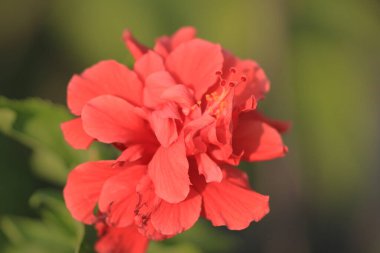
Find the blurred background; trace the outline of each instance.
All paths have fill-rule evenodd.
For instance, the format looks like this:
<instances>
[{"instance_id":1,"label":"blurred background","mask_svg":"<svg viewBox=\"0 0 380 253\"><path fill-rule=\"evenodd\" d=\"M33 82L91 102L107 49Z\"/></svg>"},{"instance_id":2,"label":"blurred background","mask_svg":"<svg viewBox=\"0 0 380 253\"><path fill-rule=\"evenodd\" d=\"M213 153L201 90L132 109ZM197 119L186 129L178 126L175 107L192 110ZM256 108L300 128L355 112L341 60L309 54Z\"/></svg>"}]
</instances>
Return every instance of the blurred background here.
<instances>
[{"instance_id":1,"label":"blurred background","mask_svg":"<svg viewBox=\"0 0 380 253\"><path fill-rule=\"evenodd\" d=\"M252 1L200 0L186 1L162 0L108 1L80 0L51 1L39 0L0 0L0 95L14 99L40 97L64 105L68 81L73 73L79 73L96 62L105 59L115 59L126 64L132 64L132 58L125 48L120 36L124 28L130 28L139 40L151 46L156 37L173 32L184 25L196 26L200 37L219 43L242 58L253 58L259 62L271 80L271 92L260 106L271 118L292 120L293 128L284 137L290 151L284 159L255 164L249 171L254 189L271 197L271 212L267 217L243 231L231 232L218 228L218 233L208 237L206 242L197 244L197 238L191 241L199 252L313 253L326 252L353 252L380 253L380 155L380 116L379 112L380 100L380 1L370 0L320 1L282 0ZM8 136L0 134L0 216L12 215L37 217L36 212L29 207L29 198L36 189L49 187L60 189L56 184L43 180L31 172L29 161L31 150ZM208 247L208 243L216 245L225 240L229 241L224 248ZM198 233L212 228L207 222L202 228L195 228ZM6 244L7 236L0 233L0 247Z\"/></svg>"}]
</instances>

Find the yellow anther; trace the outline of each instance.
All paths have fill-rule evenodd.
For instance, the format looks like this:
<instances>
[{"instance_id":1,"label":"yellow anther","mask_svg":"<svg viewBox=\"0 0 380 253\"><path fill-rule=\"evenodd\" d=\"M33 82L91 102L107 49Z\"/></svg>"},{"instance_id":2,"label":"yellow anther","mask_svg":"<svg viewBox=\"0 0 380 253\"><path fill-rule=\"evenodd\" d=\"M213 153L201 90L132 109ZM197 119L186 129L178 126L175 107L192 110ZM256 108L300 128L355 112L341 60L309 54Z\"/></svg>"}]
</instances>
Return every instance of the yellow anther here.
<instances>
[{"instance_id":1,"label":"yellow anther","mask_svg":"<svg viewBox=\"0 0 380 253\"><path fill-rule=\"evenodd\" d=\"M210 102L212 100L210 95L208 93L206 96L206 101Z\"/></svg>"},{"instance_id":2,"label":"yellow anther","mask_svg":"<svg viewBox=\"0 0 380 253\"><path fill-rule=\"evenodd\" d=\"M199 100L195 103L197 103L197 105L201 105L201 100Z\"/></svg>"}]
</instances>

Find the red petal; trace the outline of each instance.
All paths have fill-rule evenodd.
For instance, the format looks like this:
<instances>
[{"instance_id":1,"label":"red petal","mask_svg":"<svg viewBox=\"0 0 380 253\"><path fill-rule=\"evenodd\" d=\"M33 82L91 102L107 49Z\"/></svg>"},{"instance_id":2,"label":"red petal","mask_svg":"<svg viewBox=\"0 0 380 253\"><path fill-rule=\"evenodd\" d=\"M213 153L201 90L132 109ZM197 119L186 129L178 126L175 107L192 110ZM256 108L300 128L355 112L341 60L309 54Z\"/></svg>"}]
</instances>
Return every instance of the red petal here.
<instances>
[{"instance_id":1,"label":"red petal","mask_svg":"<svg viewBox=\"0 0 380 253\"><path fill-rule=\"evenodd\" d=\"M132 162L136 161L143 157L143 156L145 152L144 145L140 145L136 144L137 145L132 145L127 147L121 154L117 159L117 161L126 162L124 161Z\"/></svg>"},{"instance_id":2,"label":"red petal","mask_svg":"<svg viewBox=\"0 0 380 253\"><path fill-rule=\"evenodd\" d=\"M210 114L205 114L200 117L186 124L183 130L185 138L185 141L187 149L187 153L190 155L196 154L200 152L205 152L207 148L204 144L202 144L201 138L197 138L199 133L203 129L204 129L215 121L215 118L209 115Z\"/></svg>"},{"instance_id":3,"label":"red petal","mask_svg":"<svg viewBox=\"0 0 380 253\"><path fill-rule=\"evenodd\" d=\"M190 109L194 102L193 95L190 91L189 88L183 85L175 85L170 87L163 91L160 97L161 99L166 101L169 102L174 102L176 103L183 108L185 115L186 113L186 108L190 113Z\"/></svg>"},{"instance_id":4,"label":"red petal","mask_svg":"<svg viewBox=\"0 0 380 253\"><path fill-rule=\"evenodd\" d=\"M127 48L128 48L135 60L139 59L144 54L148 51L148 48L145 46L141 44L133 37L132 33L128 30L124 30L123 35L123 39Z\"/></svg>"},{"instance_id":5,"label":"red petal","mask_svg":"<svg viewBox=\"0 0 380 253\"><path fill-rule=\"evenodd\" d=\"M169 73L165 71L160 71L152 74L147 77L146 80L144 90L144 104L145 106L153 108L165 102L165 100L161 99L161 95L164 91L170 87L175 86L176 83Z\"/></svg>"},{"instance_id":6,"label":"red petal","mask_svg":"<svg viewBox=\"0 0 380 253\"><path fill-rule=\"evenodd\" d=\"M269 91L270 85L269 81L264 72L256 62L249 60L243 60L245 61L238 60L238 61L235 67L242 71L243 74L245 74L247 81L239 84L235 89L235 99L239 105L240 104L244 103L247 99L253 95L255 96L256 100L262 100Z\"/></svg>"},{"instance_id":7,"label":"red petal","mask_svg":"<svg viewBox=\"0 0 380 253\"><path fill-rule=\"evenodd\" d=\"M194 90L196 99L199 100L208 89L210 87L214 84L217 79L216 72L221 70L223 65L223 58L220 46L199 39L195 39L182 44L175 49L167 58L166 65L170 71L181 83L189 86Z\"/></svg>"},{"instance_id":8,"label":"red petal","mask_svg":"<svg viewBox=\"0 0 380 253\"><path fill-rule=\"evenodd\" d=\"M151 74L155 72L161 71L165 71L165 68L162 57L156 53L152 51L150 51L144 55L135 62L134 68L135 72L139 75L142 80L144 80Z\"/></svg>"},{"instance_id":9,"label":"red petal","mask_svg":"<svg viewBox=\"0 0 380 253\"><path fill-rule=\"evenodd\" d=\"M98 253L145 253L147 249L149 241L147 238L138 232L136 227L132 225L124 228L116 228L108 227L105 234L96 242L95 248Z\"/></svg>"},{"instance_id":10,"label":"red petal","mask_svg":"<svg viewBox=\"0 0 380 253\"><path fill-rule=\"evenodd\" d=\"M268 124L261 121L257 119L246 117L240 117L237 128L235 129L233 137L233 141L234 153L244 152L242 158L248 161L259 161L268 160L276 158L282 157L286 154L287 150L286 146L283 144L281 136L276 129L272 127Z\"/></svg>"},{"instance_id":11,"label":"red petal","mask_svg":"<svg viewBox=\"0 0 380 253\"><path fill-rule=\"evenodd\" d=\"M104 95L91 100L84 108L82 113L83 127L88 134L102 142L107 143L138 143L145 141L154 140L152 133L148 131L149 127L146 121L136 114L136 108L123 99L114 96Z\"/></svg>"},{"instance_id":12,"label":"red petal","mask_svg":"<svg viewBox=\"0 0 380 253\"><path fill-rule=\"evenodd\" d=\"M191 40L195 38L196 36L196 29L193 27L187 26L189 27L183 27L174 33L171 38L171 44L172 50L174 49L181 44Z\"/></svg>"},{"instance_id":13,"label":"red petal","mask_svg":"<svg viewBox=\"0 0 380 253\"><path fill-rule=\"evenodd\" d=\"M162 201L155 193L153 184L151 180L148 176L144 176L141 180L136 188L139 195L139 203L135 211L136 212L135 223L138 228L138 231L150 239L155 240L161 240L166 239L174 235L164 235L156 230L153 226L151 220L151 215L157 207Z\"/></svg>"},{"instance_id":14,"label":"red petal","mask_svg":"<svg viewBox=\"0 0 380 253\"><path fill-rule=\"evenodd\" d=\"M157 39L154 47L154 51L163 57L166 58L171 50L171 44L170 46L171 39L167 36L161 36L161 37Z\"/></svg>"},{"instance_id":15,"label":"red petal","mask_svg":"<svg viewBox=\"0 0 380 253\"><path fill-rule=\"evenodd\" d=\"M274 120L267 117L255 110L244 114L244 116L242 115L244 117L253 117L258 119L268 124L277 130L278 132L283 133L287 132L291 127L291 122L288 121Z\"/></svg>"},{"instance_id":16,"label":"red petal","mask_svg":"<svg viewBox=\"0 0 380 253\"><path fill-rule=\"evenodd\" d=\"M65 122L61 124L61 129L63 133L65 139L73 148L78 149L86 149L89 147L93 140L93 138L88 135L87 134L83 129L82 121L81 118L77 118L72 120Z\"/></svg>"},{"instance_id":17,"label":"red petal","mask_svg":"<svg viewBox=\"0 0 380 253\"><path fill-rule=\"evenodd\" d=\"M162 200L157 209L153 212L151 216L151 220L152 224L156 230L165 235L174 235L182 232L192 227L199 217L201 209L201 204L202 200L200 195L195 190L191 190L188 196L185 200L181 202L176 204L172 204Z\"/></svg>"},{"instance_id":18,"label":"red petal","mask_svg":"<svg viewBox=\"0 0 380 253\"><path fill-rule=\"evenodd\" d=\"M96 218L93 213L95 207L104 182L110 177L116 174L120 171L120 167L113 167L114 161L100 161L96 162L90 162L79 165L75 169L71 171L68 177L67 183L64 189L64 198L68 209L74 218L87 224L90 224L94 222Z\"/></svg>"},{"instance_id":19,"label":"red petal","mask_svg":"<svg viewBox=\"0 0 380 253\"><path fill-rule=\"evenodd\" d=\"M246 228L253 221L258 221L264 217L269 211L269 204L268 206L269 197L257 193L235 183L232 179L231 182L227 176L221 183L210 183L206 185L202 192L204 213L205 217L211 221L214 226L226 226L232 230L240 230Z\"/></svg>"},{"instance_id":20,"label":"red petal","mask_svg":"<svg viewBox=\"0 0 380 253\"><path fill-rule=\"evenodd\" d=\"M183 140L179 140L167 148L161 146L156 152L148 166L149 170L149 175L154 184L156 193L159 197L170 203L177 203L185 199L188 195L190 182L188 172L189 165L186 156L185 146Z\"/></svg>"},{"instance_id":21,"label":"red petal","mask_svg":"<svg viewBox=\"0 0 380 253\"><path fill-rule=\"evenodd\" d=\"M99 210L103 213L107 213L107 218L106 220L109 225L121 227L128 226L133 223L135 215L134 211L138 202L138 196L136 192L136 186L140 179L146 172L146 166L136 165L138 166L131 166L126 168L120 173L110 178L105 182L99 197Z\"/></svg>"},{"instance_id":22,"label":"red petal","mask_svg":"<svg viewBox=\"0 0 380 253\"><path fill-rule=\"evenodd\" d=\"M220 167L205 153L200 153L195 156L197 162L198 168L199 173L205 176L206 182L219 182L221 181L223 176Z\"/></svg>"},{"instance_id":23,"label":"red petal","mask_svg":"<svg viewBox=\"0 0 380 253\"><path fill-rule=\"evenodd\" d=\"M74 75L68 86L68 105L73 114L80 115L83 107L88 101L97 96L109 94L124 98L129 102L136 105L142 105L142 84L135 73L127 68L127 67L112 60L100 62L84 71L81 76Z\"/></svg>"},{"instance_id":24,"label":"red petal","mask_svg":"<svg viewBox=\"0 0 380 253\"><path fill-rule=\"evenodd\" d=\"M154 47L154 51L158 53L164 57L167 57L168 54L178 46L181 44L191 40L195 38L196 34L196 32L195 28L191 27L183 27L174 33L171 37L165 36L160 37L156 42L156 43Z\"/></svg>"},{"instance_id":25,"label":"red petal","mask_svg":"<svg viewBox=\"0 0 380 253\"><path fill-rule=\"evenodd\" d=\"M172 143L178 139L178 134L175 119L171 118L163 117L159 114L161 113L153 110L150 120L151 126L158 140L163 147L169 147Z\"/></svg>"}]
</instances>

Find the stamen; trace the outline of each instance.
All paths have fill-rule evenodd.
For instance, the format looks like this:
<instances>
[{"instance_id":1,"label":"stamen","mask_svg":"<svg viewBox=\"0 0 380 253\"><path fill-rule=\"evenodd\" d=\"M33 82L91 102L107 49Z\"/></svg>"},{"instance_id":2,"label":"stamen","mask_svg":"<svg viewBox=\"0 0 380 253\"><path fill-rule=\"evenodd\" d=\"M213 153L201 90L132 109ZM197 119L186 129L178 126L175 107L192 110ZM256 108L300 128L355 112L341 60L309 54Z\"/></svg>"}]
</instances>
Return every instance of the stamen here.
<instances>
[{"instance_id":1,"label":"stamen","mask_svg":"<svg viewBox=\"0 0 380 253\"><path fill-rule=\"evenodd\" d=\"M247 81L247 77L244 75L241 76L241 81L243 82Z\"/></svg>"},{"instance_id":2,"label":"stamen","mask_svg":"<svg viewBox=\"0 0 380 253\"><path fill-rule=\"evenodd\" d=\"M216 71L215 75L216 73L216 75L221 76L222 75L222 71Z\"/></svg>"},{"instance_id":3,"label":"stamen","mask_svg":"<svg viewBox=\"0 0 380 253\"><path fill-rule=\"evenodd\" d=\"M222 80L220 83L221 86L225 86L226 84L226 80Z\"/></svg>"},{"instance_id":4,"label":"stamen","mask_svg":"<svg viewBox=\"0 0 380 253\"><path fill-rule=\"evenodd\" d=\"M236 73L237 69L236 71L236 68L232 67L229 69L231 73Z\"/></svg>"}]
</instances>

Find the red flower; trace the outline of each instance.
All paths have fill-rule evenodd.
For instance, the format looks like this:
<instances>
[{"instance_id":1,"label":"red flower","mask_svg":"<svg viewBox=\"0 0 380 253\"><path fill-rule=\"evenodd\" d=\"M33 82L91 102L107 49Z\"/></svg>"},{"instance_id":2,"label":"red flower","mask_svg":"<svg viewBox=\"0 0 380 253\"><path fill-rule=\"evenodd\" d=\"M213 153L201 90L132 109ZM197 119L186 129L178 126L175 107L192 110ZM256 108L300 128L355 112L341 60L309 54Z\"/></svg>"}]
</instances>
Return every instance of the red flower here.
<instances>
[{"instance_id":1,"label":"red flower","mask_svg":"<svg viewBox=\"0 0 380 253\"><path fill-rule=\"evenodd\" d=\"M95 226L98 232L98 236L100 239L96 242L95 248L98 253L138 253L145 252L148 246L148 239L144 236L138 232L134 226L130 226L121 228L110 227L103 223L99 222Z\"/></svg>"},{"instance_id":2,"label":"red flower","mask_svg":"<svg viewBox=\"0 0 380 253\"><path fill-rule=\"evenodd\" d=\"M124 39L136 61L133 71L114 61L103 61L88 69L79 76L75 75L70 81L68 89L68 107L78 118L61 125L66 139L74 148L87 148L93 140L112 144L123 151L118 160L87 163L79 166L71 172L65 190L65 199L68 207L75 218L86 223L94 223L98 218L92 214L97 203L107 225L121 227L136 226L139 231L152 239L164 239L190 228L196 221L201 213L216 226L225 225L231 229L244 229L252 221L258 221L269 211L268 198L250 190L246 175L233 167L239 164L240 160L251 161L267 160L283 156L287 152L279 133L286 130L286 124L269 120L256 111L256 105L269 90L269 83L263 71L256 62L249 60L240 60L217 45L195 37L195 29L183 28L170 37L161 37L157 41L153 51L138 43L127 30L124 34Z\"/></svg>"}]
</instances>

